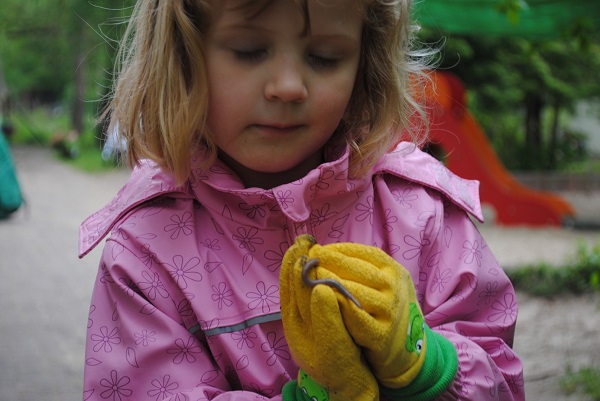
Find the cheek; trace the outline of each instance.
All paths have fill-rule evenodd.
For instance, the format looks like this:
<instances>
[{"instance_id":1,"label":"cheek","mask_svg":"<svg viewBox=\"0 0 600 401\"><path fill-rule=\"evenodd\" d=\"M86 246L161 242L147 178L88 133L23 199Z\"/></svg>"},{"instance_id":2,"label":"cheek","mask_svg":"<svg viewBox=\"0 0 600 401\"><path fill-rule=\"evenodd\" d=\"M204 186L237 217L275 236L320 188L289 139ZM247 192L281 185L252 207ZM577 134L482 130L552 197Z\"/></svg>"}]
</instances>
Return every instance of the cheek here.
<instances>
[{"instance_id":1,"label":"cheek","mask_svg":"<svg viewBox=\"0 0 600 401\"><path fill-rule=\"evenodd\" d=\"M315 100L314 104L316 112L322 118L329 118L338 120L341 119L349 102L352 91L347 89L347 87L331 87L333 88L320 90L313 95Z\"/></svg>"}]
</instances>

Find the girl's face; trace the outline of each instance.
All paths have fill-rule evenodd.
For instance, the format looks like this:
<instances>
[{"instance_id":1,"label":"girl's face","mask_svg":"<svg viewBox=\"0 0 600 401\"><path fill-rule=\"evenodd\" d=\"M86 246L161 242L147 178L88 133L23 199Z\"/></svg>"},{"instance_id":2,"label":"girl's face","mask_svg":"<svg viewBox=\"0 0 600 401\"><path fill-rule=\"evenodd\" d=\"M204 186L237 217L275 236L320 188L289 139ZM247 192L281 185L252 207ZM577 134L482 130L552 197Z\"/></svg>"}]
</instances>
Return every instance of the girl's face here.
<instances>
[{"instance_id":1,"label":"girl's face","mask_svg":"<svg viewBox=\"0 0 600 401\"><path fill-rule=\"evenodd\" d=\"M352 93L360 58L362 25L362 20L357 10L345 0L309 0L310 29L306 30L306 21L294 0L276 0L255 17L250 18L241 10L235 8L237 1L228 1L217 11L206 39L206 54L209 88L208 128L219 150L219 155L241 178L247 187L255 186L269 188L298 179L322 162L322 148L332 135L341 120Z\"/></svg>"}]
</instances>

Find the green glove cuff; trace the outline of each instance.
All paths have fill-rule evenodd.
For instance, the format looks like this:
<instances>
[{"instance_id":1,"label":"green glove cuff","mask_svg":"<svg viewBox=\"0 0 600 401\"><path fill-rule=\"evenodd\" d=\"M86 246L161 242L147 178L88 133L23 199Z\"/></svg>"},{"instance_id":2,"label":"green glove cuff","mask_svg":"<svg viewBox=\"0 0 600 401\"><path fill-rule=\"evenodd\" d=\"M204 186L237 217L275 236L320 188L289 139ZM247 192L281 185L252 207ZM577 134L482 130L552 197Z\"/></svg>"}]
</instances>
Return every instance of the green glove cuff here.
<instances>
[{"instance_id":1,"label":"green glove cuff","mask_svg":"<svg viewBox=\"0 0 600 401\"><path fill-rule=\"evenodd\" d=\"M307 395L303 393L300 389L297 384L297 380L291 380L284 385L282 391L282 401L310 401Z\"/></svg>"},{"instance_id":2,"label":"green glove cuff","mask_svg":"<svg viewBox=\"0 0 600 401\"><path fill-rule=\"evenodd\" d=\"M395 389L383 387L380 388L381 393L394 400L429 401L433 400L445 391L454 379L458 370L458 358L456 350L453 344L443 336L434 332L425 324L425 330L427 341L427 349L424 363L422 369L414 380L406 387Z\"/></svg>"},{"instance_id":3,"label":"green glove cuff","mask_svg":"<svg viewBox=\"0 0 600 401\"><path fill-rule=\"evenodd\" d=\"M329 396L327 391L320 385L316 382L301 369L299 370L298 376L298 380L293 380L286 383L282 390L282 401L329 401Z\"/></svg>"}]
</instances>

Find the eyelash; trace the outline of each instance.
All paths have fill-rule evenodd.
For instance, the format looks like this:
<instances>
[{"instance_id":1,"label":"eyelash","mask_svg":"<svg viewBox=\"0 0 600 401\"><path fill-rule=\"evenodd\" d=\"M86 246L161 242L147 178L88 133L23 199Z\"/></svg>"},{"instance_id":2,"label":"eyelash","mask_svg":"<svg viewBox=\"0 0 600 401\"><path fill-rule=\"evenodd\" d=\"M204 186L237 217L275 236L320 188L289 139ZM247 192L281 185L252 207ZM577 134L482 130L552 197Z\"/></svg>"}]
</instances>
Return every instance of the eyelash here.
<instances>
[{"instance_id":1,"label":"eyelash","mask_svg":"<svg viewBox=\"0 0 600 401\"><path fill-rule=\"evenodd\" d=\"M339 61L340 60L333 58L326 57L315 55L309 55L308 58L312 65L317 68L324 68L324 69L336 67Z\"/></svg>"},{"instance_id":2,"label":"eyelash","mask_svg":"<svg viewBox=\"0 0 600 401\"><path fill-rule=\"evenodd\" d=\"M267 49L245 50L238 50L234 49L232 51L234 55L238 60L248 62L256 62L261 61L267 54ZM315 68L321 68L325 69L334 67L338 64L339 60L334 58L325 57L312 54L309 54L307 57L310 64Z\"/></svg>"},{"instance_id":3,"label":"eyelash","mask_svg":"<svg viewBox=\"0 0 600 401\"><path fill-rule=\"evenodd\" d=\"M254 62L259 61L265 56L267 52L263 49L251 50L235 50L234 48L233 53L236 58L242 61Z\"/></svg>"}]
</instances>

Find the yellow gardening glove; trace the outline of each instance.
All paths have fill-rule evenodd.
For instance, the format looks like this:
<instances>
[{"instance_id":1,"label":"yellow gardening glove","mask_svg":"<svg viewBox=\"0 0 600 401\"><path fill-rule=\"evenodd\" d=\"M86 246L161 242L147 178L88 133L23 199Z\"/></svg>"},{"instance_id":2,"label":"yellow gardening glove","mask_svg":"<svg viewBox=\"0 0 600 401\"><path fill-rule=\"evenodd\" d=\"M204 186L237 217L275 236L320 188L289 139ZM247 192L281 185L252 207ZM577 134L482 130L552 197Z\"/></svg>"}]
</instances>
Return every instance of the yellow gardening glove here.
<instances>
[{"instance_id":1,"label":"yellow gardening glove","mask_svg":"<svg viewBox=\"0 0 600 401\"><path fill-rule=\"evenodd\" d=\"M439 334L433 332L426 326L417 300L414 286L408 271L379 248L353 243L338 243L322 246L315 243L311 236L297 238L297 243L307 242L312 244L308 253L310 258L318 258L318 266L313 271L312 280L331 280L340 284L346 290L334 290L339 304L344 324L355 343L361 346L374 376L382 387L381 391L391 398L428 400L434 398L447 388L457 372L457 359L455 347Z\"/></svg>"},{"instance_id":2,"label":"yellow gardening glove","mask_svg":"<svg viewBox=\"0 0 600 401\"><path fill-rule=\"evenodd\" d=\"M339 308L339 300L334 289L325 285L307 286L303 280L302 270L307 260L313 257L311 250L314 242L310 236L302 236L297 239L295 243L284 255L280 276L280 293L282 318L285 335L294 359L301 368L298 384L302 390L295 390L286 385L283 392L284 401L302 399L302 391L308 396L303 398L323 401L327 399L345 401L373 401L379 399L378 385L366 362L362 358L361 351L345 328Z\"/></svg>"}]
</instances>

